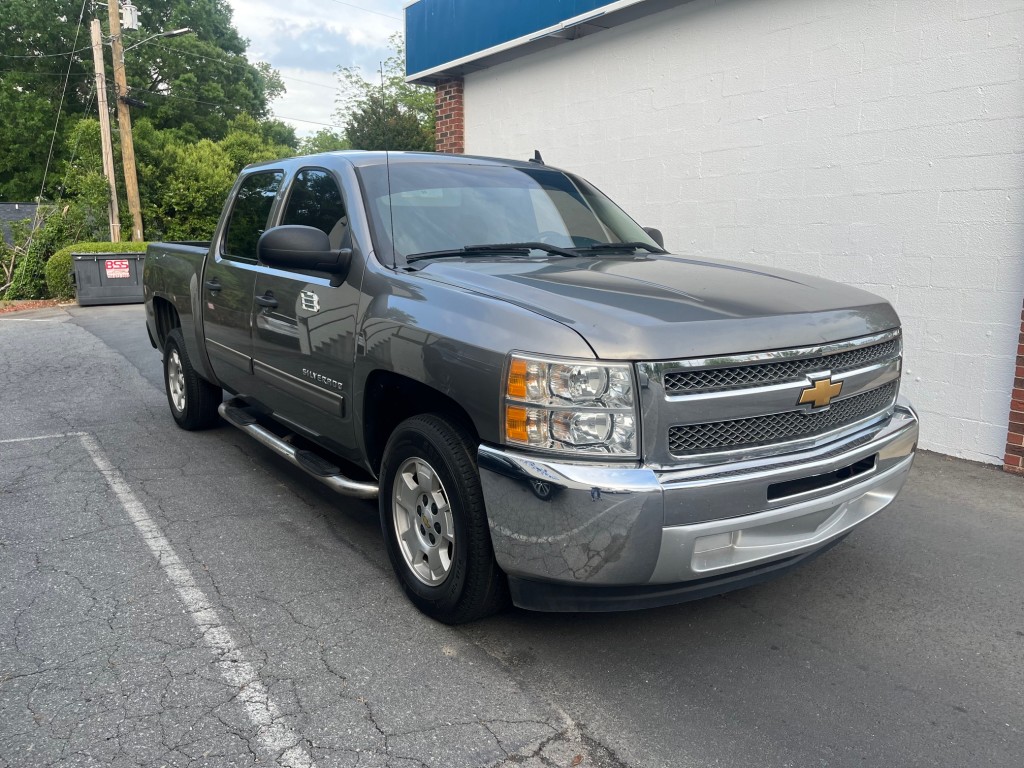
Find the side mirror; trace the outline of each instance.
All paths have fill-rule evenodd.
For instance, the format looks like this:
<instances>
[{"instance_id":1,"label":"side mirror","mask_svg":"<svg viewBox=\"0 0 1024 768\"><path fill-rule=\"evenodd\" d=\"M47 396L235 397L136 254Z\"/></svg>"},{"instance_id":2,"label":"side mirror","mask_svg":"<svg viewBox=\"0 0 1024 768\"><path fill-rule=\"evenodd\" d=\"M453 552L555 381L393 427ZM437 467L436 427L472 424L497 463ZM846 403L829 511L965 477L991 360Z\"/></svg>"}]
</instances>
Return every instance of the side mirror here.
<instances>
[{"instance_id":1,"label":"side mirror","mask_svg":"<svg viewBox=\"0 0 1024 768\"><path fill-rule=\"evenodd\" d=\"M286 270L304 270L328 273L340 280L348 273L352 254L352 249L332 249L328 235L318 228L300 225L281 225L265 231L260 237L257 244L257 259L266 265Z\"/></svg>"},{"instance_id":2,"label":"side mirror","mask_svg":"<svg viewBox=\"0 0 1024 768\"><path fill-rule=\"evenodd\" d=\"M664 250L664 238L661 231L658 229L650 227L644 227L644 231Z\"/></svg>"}]
</instances>

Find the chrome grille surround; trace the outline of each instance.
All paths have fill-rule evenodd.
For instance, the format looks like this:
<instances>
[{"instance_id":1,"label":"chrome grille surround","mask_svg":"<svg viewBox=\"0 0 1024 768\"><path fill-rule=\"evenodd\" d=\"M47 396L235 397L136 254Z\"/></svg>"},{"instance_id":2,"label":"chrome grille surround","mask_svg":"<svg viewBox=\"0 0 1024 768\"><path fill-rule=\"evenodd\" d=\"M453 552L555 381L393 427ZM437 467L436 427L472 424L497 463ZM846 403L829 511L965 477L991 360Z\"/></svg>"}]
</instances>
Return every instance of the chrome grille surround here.
<instances>
[{"instance_id":1,"label":"chrome grille surround","mask_svg":"<svg viewBox=\"0 0 1024 768\"><path fill-rule=\"evenodd\" d=\"M879 428L892 414L898 392L902 361L900 329L823 345L763 352L636 364L640 388L644 464L656 470L673 471L786 454L829 444L857 432ZM800 404L801 393L820 378L842 384L842 391L827 407L815 409ZM703 377L687 381L714 382L709 389L671 391L665 383L696 373ZM751 383L723 385L722 371L744 371L752 372Z\"/></svg>"}]
</instances>

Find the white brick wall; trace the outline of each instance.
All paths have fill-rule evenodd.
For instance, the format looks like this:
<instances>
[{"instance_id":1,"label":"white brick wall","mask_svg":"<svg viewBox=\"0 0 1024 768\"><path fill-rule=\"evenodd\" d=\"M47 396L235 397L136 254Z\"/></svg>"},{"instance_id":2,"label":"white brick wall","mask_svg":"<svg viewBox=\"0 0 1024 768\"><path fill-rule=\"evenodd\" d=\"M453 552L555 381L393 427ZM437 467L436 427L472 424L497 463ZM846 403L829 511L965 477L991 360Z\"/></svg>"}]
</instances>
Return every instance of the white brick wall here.
<instances>
[{"instance_id":1,"label":"white brick wall","mask_svg":"<svg viewBox=\"0 0 1024 768\"><path fill-rule=\"evenodd\" d=\"M922 413L922 447L990 463L1002 463L1024 280L1024 0L700 0L468 76L465 85L467 153L527 158L539 147L547 162L579 172L606 191L644 224L663 228L669 247L684 253L722 257L815 273L864 287L892 300L904 320L906 339L905 391Z\"/></svg>"}]
</instances>

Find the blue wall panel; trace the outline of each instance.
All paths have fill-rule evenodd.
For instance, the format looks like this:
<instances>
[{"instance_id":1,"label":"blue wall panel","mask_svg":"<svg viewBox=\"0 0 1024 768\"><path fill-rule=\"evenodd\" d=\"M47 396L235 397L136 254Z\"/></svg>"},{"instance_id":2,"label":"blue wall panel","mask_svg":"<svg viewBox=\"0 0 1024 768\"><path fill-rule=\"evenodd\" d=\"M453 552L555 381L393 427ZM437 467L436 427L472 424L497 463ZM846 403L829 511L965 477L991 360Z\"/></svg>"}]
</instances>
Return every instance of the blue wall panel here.
<instances>
[{"instance_id":1,"label":"blue wall panel","mask_svg":"<svg viewBox=\"0 0 1024 768\"><path fill-rule=\"evenodd\" d=\"M406 9L407 74L418 73L549 27L563 21L608 5L611 0L421 0Z\"/></svg>"}]
</instances>

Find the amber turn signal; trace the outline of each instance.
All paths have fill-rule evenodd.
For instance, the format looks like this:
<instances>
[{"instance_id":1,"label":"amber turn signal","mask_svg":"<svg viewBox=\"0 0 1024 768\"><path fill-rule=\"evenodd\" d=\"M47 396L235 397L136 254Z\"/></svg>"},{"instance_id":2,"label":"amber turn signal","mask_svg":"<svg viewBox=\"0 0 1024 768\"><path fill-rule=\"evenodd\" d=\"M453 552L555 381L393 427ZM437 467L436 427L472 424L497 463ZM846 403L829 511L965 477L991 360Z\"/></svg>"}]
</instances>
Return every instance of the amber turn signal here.
<instances>
[{"instance_id":1,"label":"amber turn signal","mask_svg":"<svg viewBox=\"0 0 1024 768\"><path fill-rule=\"evenodd\" d=\"M527 360L513 358L510 364L507 385L507 393L509 397L525 399L527 392L526 382L527 368ZM524 417L525 420L525 411L523 411Z\"/></svg>"},{"instance_id":2,"label":"amber turn signal","mask_svg":"<svg viewBox=\"0 0 1024 768\"><path fill-rule=\"evenodd\" d=\"M521 407L507 406L506 411L505 429L506 439L522 443L529 443L529 436L527 426L527 410Z\"/></svg>"}]
</instances>

